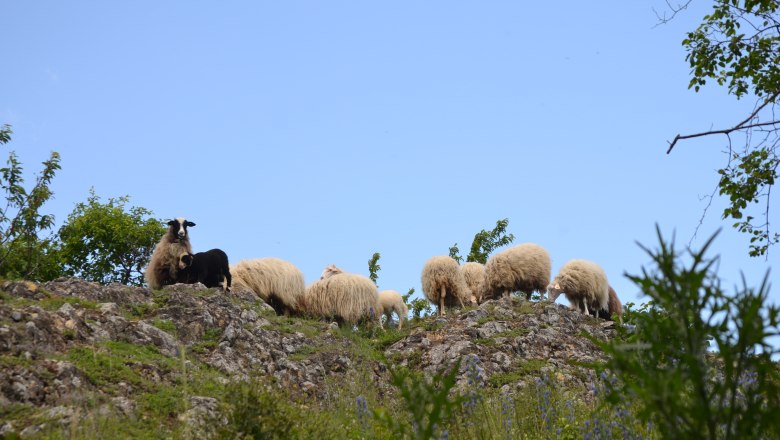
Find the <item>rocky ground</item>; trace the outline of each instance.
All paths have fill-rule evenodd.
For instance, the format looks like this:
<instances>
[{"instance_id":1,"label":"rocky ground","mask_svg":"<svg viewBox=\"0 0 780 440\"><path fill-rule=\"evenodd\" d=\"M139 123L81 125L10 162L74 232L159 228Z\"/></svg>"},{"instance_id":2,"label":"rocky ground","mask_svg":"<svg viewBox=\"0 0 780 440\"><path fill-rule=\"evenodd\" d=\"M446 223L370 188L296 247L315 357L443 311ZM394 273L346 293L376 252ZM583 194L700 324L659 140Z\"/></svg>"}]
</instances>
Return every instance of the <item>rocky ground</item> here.
<instances>
[{"instance_id":1,"label":"rocky ground","mask_svg":"<svg viewBox=\"0 0 780 440\"><path fill-rule=\"evenodd\" d=\"M46 283L4 282L0 287L0 436L14 434L30 438L54 425L68 426L84 416L85 401L100 414L137 417L152 403L162 401L181 386L190 385L186 407L171 406L171 424L185 423L196 431L220 418L220 403L207 388L252 377L274 378L272 383L318 399L327 398L326 382L354 376L357 367L368 371L378 390L389 393L388 368L395 364L432 374L462 360L458 382L465 384L475 371L486 386L507 389L526 387L533 379L546 374L586 398L590 371L582 364L600 360L601 353L584 334L603 340L613 336L608 322L580 315L559 304L530 302L515 298L493 301L440 318L428 317L390 335L377 330L375 340L369 336L368 351L332 323L289 317L277 317L271 308L249 293L225 293L198 285L171 285L160 291L117 285L103 286L77 279L61 279ZM196 384L203 384L200 396Z\"/></svg>"}]
</instances>

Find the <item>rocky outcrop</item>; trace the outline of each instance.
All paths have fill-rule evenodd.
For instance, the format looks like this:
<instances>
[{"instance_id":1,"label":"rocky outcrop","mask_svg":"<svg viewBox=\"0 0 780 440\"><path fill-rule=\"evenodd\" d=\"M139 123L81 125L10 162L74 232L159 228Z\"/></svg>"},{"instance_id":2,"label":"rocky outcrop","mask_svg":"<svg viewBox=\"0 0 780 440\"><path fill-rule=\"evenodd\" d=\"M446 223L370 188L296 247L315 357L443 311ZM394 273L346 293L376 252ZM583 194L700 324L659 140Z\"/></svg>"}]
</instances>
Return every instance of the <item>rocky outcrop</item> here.
<instances>
[{"instance_id":1,"label":"rocky outcrop","mask_svg":"<svg viewBox=\"0 0 780 440\"><path fill-rule=\"evenodd\" d=\"M604 340L613 334L604 322L572 311L561 305L510 298L485 302L478 308L442 317L428 317L406 330L378 356L368 359L358 358L350 340L329 323L276 316L272 308L247 292L226 293L197 284L168 286L160 291L117 285L103 285L70 278L39 284L27 282L4 282L0 287L0 406L19 405L41 408L46 420L74 418L73 398L91 393L102 396L108 411L130 417L138 410L134 395L145 382L102 383L76 365L75 354L99 352L109 343L121 343L129 347L144 347L183 369L213 368L226 383L253 377L272 377L275 384L315 397L323 397L328 377L346 377L354 373L357 363L371 372L375 386L389 392L388 368L398 364L433 374L461 360L459 382L464 385L470 380L501 388L523 387L542 374L553 375L565 385L584 389L588 371L583 365L601 359L601 353L584 334ZM190 396L187 410L177 416L193 429L214 425L203 420L221 420L217 402L209 396ZM176 373L138 359L129 364L148 383L172 381ZM0 434L36 429L13 420L0 424Z\"/></svg>"}]
</instances>

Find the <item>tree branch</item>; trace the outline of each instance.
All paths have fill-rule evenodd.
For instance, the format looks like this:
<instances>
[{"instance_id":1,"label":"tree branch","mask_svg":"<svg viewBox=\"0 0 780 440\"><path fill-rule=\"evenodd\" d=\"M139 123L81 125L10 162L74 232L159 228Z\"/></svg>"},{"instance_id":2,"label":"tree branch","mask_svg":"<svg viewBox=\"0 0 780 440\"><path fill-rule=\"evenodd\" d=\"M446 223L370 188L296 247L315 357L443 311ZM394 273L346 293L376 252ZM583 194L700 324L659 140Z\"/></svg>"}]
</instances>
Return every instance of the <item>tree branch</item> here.
<instances>
[{"instance_id":1,"label":"tree branch","mask_svg":"<svg viewBox=\"0 0 780 440\"><path fill-rule=\"evenodd\" d=\"M669 155L676 144L680 140L688 139L716 134L729 134L735 131L740 130L780 124L780 120L774 120L767 122L751 124L747 123L754 119L761 110L769 104L774 102L777 97L780 96L780 92L776 92L769 97L759 106L743 121L731 128L718 130L714 130L687 135L676 135L672 142L671 142L667 151Z\"/></svg>"}]
</instances>

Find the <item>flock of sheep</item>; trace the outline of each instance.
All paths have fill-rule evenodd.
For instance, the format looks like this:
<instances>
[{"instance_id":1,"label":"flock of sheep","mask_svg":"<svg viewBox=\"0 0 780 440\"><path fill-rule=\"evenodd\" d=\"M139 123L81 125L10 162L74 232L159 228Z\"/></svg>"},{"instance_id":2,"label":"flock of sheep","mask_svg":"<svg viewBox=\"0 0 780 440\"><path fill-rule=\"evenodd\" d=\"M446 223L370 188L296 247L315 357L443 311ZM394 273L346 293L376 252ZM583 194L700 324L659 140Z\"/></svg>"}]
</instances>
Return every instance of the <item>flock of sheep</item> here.
<instances>
[{"instance_id":1,"label":"flock of sheep","mask_svg":"<svg viewBox=\"0 0 780 440\"><path fill-rule=\"evenodd\" d=\"M187 228L196 224L183 218L177 218L168 222L169 229L157 244L144 275L149 287L153 289L176 283L201 283L209 287L251 291L274 308L277 314L299 314L336 320L339 324L375 321L381 326L381 316L385 315L390 323L393 312L397 315L400 329L409 312L399 292L392 290L379 291L372 280L362 275L345 272L334 265L327 266L317 281L306 287L303 273L292 263L276 258L245 259L229 267L227 255L219 249L193 254ZM546 293L549 301L555 301L562 292L575 310L606 319L622 315L622 306L614 290L610 287L604 270L594 262L579 259L566 262L551 283L551 260L547 251L539 245L527 243L511 247L492 256L485 265L472 262L461 265L450 256L434 256L426 262L422 271L422 287L425 297L438 307L439 316L448 308L479 304L485 301L507 296L516 291L524 292L529 299L533 292Z\"/></svg>"}]
</instances>

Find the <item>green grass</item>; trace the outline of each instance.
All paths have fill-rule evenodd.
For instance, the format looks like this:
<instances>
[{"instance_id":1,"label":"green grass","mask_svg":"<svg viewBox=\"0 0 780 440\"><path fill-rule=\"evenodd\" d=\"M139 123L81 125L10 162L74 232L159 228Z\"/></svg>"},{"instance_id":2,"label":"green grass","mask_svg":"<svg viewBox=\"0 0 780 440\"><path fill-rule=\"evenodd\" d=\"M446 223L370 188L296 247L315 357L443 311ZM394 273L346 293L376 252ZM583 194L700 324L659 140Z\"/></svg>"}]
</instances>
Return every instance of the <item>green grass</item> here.
<instances>
[{"instance_id":1,"label":"green grass","mask_svg":"<svg viewBox=\"0 0 780 440\"><path fill-rule=\"evenodd\" d=\"M154 318L151 323L153 326L170 334L176 336L177 332L176 324L172 320L166 319L162 319Z\"/></svg>"},{"instance_id":2,"label":"green grass","mask_svg":"<svg viewBox=\"0 0 780 440\"><path fill-rule=\"evenodd\" d=\"M47 293L45 297L39 300L36 300L12 296L4 293L0 293L0 298L5 303L15 308L22 308L28 306L37 306L46 311L55 311L59 309L66 303L71 305L75 308L80 308L92 310L98 309L98 303L85 299L74 297L52 295Z\"/></svg>"},{"instance_id":3,"label":"green grass","mask_svg":"<svg viewBox=\"0 0 780 440\"><path fill-rule=\"evenodd\" d=\"M493 387L499 388L503 386L503 385L515 383L528 377L538 377L541 373L541 369L549 364L544 360L533 359L517 361L510 372L504 373L495 373L490 377L489 382Z\"/></svg>"}]
</instances>

